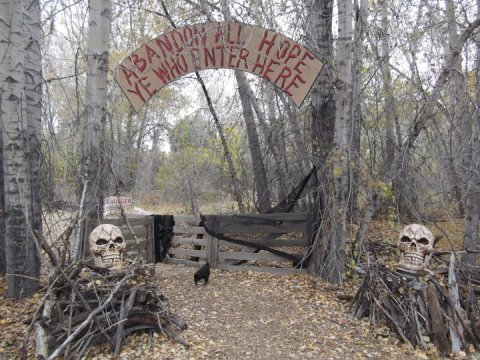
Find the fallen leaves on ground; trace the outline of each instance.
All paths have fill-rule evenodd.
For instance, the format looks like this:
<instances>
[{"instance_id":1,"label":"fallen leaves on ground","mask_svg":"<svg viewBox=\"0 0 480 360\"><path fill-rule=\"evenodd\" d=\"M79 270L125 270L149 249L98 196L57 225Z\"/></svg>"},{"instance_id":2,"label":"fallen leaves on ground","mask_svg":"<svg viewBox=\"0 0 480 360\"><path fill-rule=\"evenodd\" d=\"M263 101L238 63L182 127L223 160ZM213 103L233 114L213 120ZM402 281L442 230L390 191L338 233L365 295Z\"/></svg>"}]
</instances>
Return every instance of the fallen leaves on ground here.
<instances>
[{"instance_id":1,"label":"fallen leaves on ground","mask_svg":"<svg viewBox=\"0 0 480 360\"><path fill-rule=\"evenodd\" d=\"M181 334L191 346L186 349L183 345L174 343L161 334L138 333L128 337L119 359L178 359L182 360L213 359L270 359L436 359L441 358L433 344L424 352L412 349L402 343L386 328L379 324L373 327L367 319L357 320L352 318L349 308L350 302L337 299L338 294L354 294L359 281L335 285L304 274L284 276L251 272L226 272L212 269L209 284L196 286L193 281L194 268L172 265L156 264L156 280L163 294L167 296L172 311L187 321L188 329ZM39 292L32 298L18 301L5 298L5 278L0 276L0 359L19 359L25 328L43 293ZM109 345L93 346L87 355L88 359L114 359ZM373 222L371 231L391 234L392 242L399 229L382 228ZM480 359L479 354L472 354L469 358ZM454 358L466 358L465 352ZM33 358L33 350L31 346L29 358Z\"/></svg>"},{"instance_id":2,"label":"fallen leaves on ground","mask_svg":"<svg viewBox=\"0 0 480 360\"><path fill-rule=\"evenodd\" d=\"M337 300L337 293L355 290L354 284L333 285L304 274L284 276L250 272L232 272L213 270L208 285L195 286L193 280L194 268L172 265L156 264L156 277L162 292L168 297L171 310L186 320L189 328L181 334L190 345L189 349L171 341L161 334L136 333L127 339L119 358L126 359L266 359L405 359L439 358L434 346L425 354L400 343L388 330L380 325L374 328L367 320L354 320L348 310L349 302ZM42 294L37 294L34 298L18 301L5 299L5 284L3 276L0 280L0 303L2 307L0 322L2 329L0 336L0 359L19 359L26 324ZM87 359L114 359L110 347L105 344L90 348Z\"/></svg>"}]
</instances>

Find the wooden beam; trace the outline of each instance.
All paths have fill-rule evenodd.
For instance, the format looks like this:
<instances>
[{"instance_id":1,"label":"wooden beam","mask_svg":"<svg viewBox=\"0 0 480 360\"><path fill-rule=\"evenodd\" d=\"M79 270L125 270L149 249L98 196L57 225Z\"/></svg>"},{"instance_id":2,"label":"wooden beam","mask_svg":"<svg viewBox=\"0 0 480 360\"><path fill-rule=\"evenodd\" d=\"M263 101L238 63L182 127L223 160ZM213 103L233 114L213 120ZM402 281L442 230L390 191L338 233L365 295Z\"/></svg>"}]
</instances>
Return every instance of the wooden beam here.
<instances>
[{"instance_id":1,"label":"wooden beam","mask_svg":"<svg viewBox=\"0 0 480 360\"><path fill-rule=\"evenodd\" d=\"M241 252L218 252L218 259L221 260L231 259L236 260L259 261L269 261L292 262L292 260L273 254L266 252L255 253ZM291 254L298 257L301 259L303 256L303 254Z\"/></svg>"},{"instance_id":2,"label":"wooden beam","mask_svg":"<svg viewBox=\"0 0 480 360\"><path fill-rule=\"evenodd\" d=\"M220 222L218 230L218 233L226 234L229 233L272 233L276 234L281 233L304 232L306 228L305 223L290 223L266 224L245 224L229 222Z\"/></svg>"},{"instance_id":3,"label":"wooden beam","mask_svg":"<svg viewBox=\"0 0 480 360\"><path fill-rule=\"evenodd\" d=\"M184 265L192 267L200 267L206 263L203 261L199 261L197 262L189 260L183 259L174 258L166 257L165 259L164 257L163 263L170 264L180 265Z\"/></svg>"},{"instance_id":4,"label":"wooden beam","mask_svg":"<svg viewBox=\"0 0 480 360\"><path fill-rule=\"evenodd\" d=\"M241 239L255 244L259 244L270 247L305 246L307 246L307 242L305 238L299 239ZM243 247L243 246L231 243L227 241L223 240L219 240L219 246L230 246Z\"/></svg>"},{"instance_id":5,"label":"wooden beam","mask_svg":"<svg viewBox=\"0 0 480 360\"><path fill-rule=\"evenodd\" d=\"M217 268L221 270L236 271L244 271L261 272L270 273L278 275L283 275L307 273L307 269L285 268L264 267L250 266L238 266L225 264L223 263L219 263Z\"/></svg>"},{"instance_id":6,"label":"wooden beam","mask_svg":"<svg viewBox=\"0 0 480 360\"><path fill-rule=\"evenodd\" d=\"M432 325L431 323L434 337L434 342L438 349L445 355L450 354L451 344L447 337L447 330L442 314L442 310L438 298L438 294L435 287L435 283L430 282L427 288L427 293L429 309Z\"/></svg>"},{"instance_id":7,"label":"wooden beam","mask_svg":"<svg viewBox=\"0 0 480 360\"><path fill-rule=\"evenodd\" d=\"M177 235L172 238L172 245L177 245L182 244L193 245L206 246L207 242L205 238L203 239L192 238L188 237L184 237L178 236Z\"/></svg>"},{"instance_id":8,"label":"wooden beam","mask_svg":"<svg viewBox=\"0 0 480 360\"><path fill-rule=\"evenodd\" d=\"M168 250L168 254L179 255L189 256L206 258L207 254L206 250L195 250L191 249L175 248L171 248Z\"/></svg>"},{"instance_id":9,"label":"wooden beam","mask_svg":"<svg viewBox=\"0 0 480 360\"><path fill-rule=\"evenodd\" d=\"M176 234L206 234L205 228L197 226L179 225L175 225L172 231Z\"/></svg>"},{"instance_id":10,"label":"wooden beam","mask_svg":"<svg viewBox=\"0 0 480 360\"><path fill-rule=\"evenodd\" d=\"M174 220L176 224L179 223L194 223L198 224L200 221L200 216L192 215L174 215Z\"/></svg>"}]
</instances>

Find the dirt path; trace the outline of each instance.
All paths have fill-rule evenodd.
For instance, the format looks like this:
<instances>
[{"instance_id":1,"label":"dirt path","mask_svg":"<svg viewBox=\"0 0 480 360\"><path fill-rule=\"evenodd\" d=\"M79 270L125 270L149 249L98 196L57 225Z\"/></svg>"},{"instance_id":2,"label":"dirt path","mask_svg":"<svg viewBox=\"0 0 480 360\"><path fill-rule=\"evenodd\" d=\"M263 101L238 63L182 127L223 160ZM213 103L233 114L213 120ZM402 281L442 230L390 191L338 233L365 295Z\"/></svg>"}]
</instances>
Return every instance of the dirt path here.
<instances>
[{"instance_id":1,"label":"dirt path","mask_svg":"<svg viewBox=\"0 0 480 360\"><path fill-rule=\"evenodd\" d=\"M253 359L257 360L312 359L433 359L441 358L432 345L427 353L412 350L402 344L386 329L378 326L374 328L365 320L354 320L348 310L348 303L338 300L337 295L341 293L354 293L355 287L348 288L332 285L303 274L285 276L212 270L209 285L195 286L193 280L194 268L173 265L157 264L156 277L162 293L168 297L171 311L187 320L188 329L181 333L190 346L187 350L183 345L168 340L165 336L155 334L152 339L146 333L139 333L127 338L119 359L144 360L169 359L173 360L222 359L235 360ZM4 277L0 277L0 359L19 359L25 327L43 293L38 293L32 298L19 301L5 299ZM111 350L106 344L91 348L85 359L114 359ZM469 359L480 359L477 353Z\"/></svg>"},{"instance_id":2,"label":"dirt path","mask_svg":"<svg viewBox=\"0 0 480 360\"><path fill-rule=\"evenodd\" d=\"M122 353L122 358L169 359L378 359L415 359L428 358L423 352L409 350L407 346L401 344L384 328L372 328L368 322L353 319L347 310L348 304L338 300L336 295L344 290L302 274L287 276L265 274L230 272L212 270L210 284L195 286L193 280L194 268L172 265L158 264L156 270L162 291L169 298L172 311L186 319L189 328L181 334L191 346L188 350L178 344L173 345L168 341L153 341L153 349L133 345L141 339L132 339ZM437 357L433 348L428 357Z\"/></svg>"}]
</instances>

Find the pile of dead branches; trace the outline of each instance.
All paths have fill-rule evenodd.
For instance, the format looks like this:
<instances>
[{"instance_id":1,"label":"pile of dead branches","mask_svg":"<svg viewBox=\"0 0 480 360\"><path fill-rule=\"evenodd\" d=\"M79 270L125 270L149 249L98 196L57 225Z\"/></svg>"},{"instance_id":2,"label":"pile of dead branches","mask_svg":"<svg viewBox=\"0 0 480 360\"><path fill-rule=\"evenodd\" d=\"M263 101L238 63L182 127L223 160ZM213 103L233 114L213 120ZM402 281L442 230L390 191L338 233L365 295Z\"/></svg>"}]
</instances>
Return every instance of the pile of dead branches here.
<instances>
[{"instance_id":1,"label":"pile of dead branches","mask_svg":"<svg viewBox=\"0 0 480 360\"><path fill-rule=\"evenodd\" d=\"M30 326L36 333L37 353L44 358L53 359L59 356L82 358L92 345L107 342L112 343L112 350L116 355L120 353L122 344L126 336L137 331L162 332L174 340L187 345L181 336L177 334L175 329L185 330L187 326L184 320L173 314L168 309L166 299L152 282L153 268L145 265L133 265L121 271L111 273L105 269L97 268L88 263L80 262L65 268L52 282Z\"/></svg>"},{"instance_id":2,"label":"pile of dead branches","mask_svg":"<svg viewBox=\"0 0 480 360\"><path fill-rule=\"evenodd\" d=\"M403 341L410 344L414 347L427 348L427 342L432 341L443 354L447 355L462 350L469 351L473 347L479 350L480 338L479 305L475 289L476 277L478 273L458 266L453 252L450 259L446 261L447 268L434 271L426 270L415 276L408 276L403 273L390 269L380 262L374 263L366 269L363 280L355 296L352 307L354 316L358 318L369 317L372 324L386 324Z\"/></svg>"}]
</instances>

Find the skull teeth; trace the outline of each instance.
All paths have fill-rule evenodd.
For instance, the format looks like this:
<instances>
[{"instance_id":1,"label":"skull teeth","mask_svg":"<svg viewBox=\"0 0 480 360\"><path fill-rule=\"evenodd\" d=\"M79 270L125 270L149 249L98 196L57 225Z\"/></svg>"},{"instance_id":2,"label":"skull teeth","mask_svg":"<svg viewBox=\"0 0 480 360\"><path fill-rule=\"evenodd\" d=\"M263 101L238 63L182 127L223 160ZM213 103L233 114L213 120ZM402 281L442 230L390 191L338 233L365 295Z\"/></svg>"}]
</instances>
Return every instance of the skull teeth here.
<instances>
[{"instance_id":1,"label":"skull teeth","mask_svg":"<svg viewBox=\"0 0 480 360\"><path fill-rule=\"evenodd\" d=\"M424 257L421 255L417 253L406 253L403 260L404 260L404 264L405 263L417 266L422 266L424 262Z\"/></svg>"},{"instance_id":2,"label":"skull teeth","mask_svg":"<svg viewBox=\"0 0 480 360\"><path fill-rule=\"evenodd\" d=\"M102 260L105 265L115 265L120 263L121 261L120 256L117 254L110 254L108 255L102 255Z\"/></svg>"}]
</instances>

